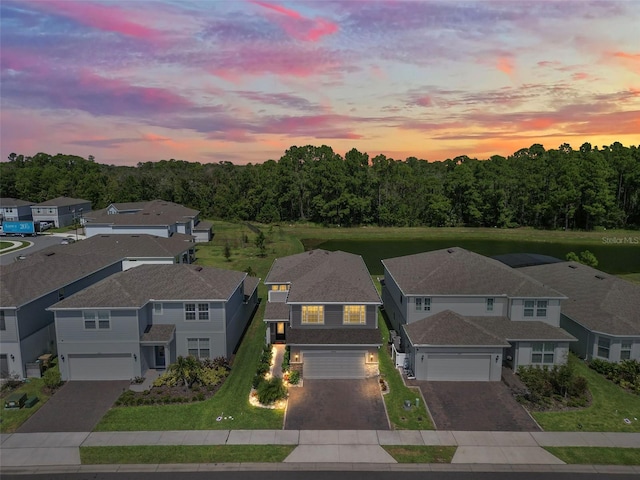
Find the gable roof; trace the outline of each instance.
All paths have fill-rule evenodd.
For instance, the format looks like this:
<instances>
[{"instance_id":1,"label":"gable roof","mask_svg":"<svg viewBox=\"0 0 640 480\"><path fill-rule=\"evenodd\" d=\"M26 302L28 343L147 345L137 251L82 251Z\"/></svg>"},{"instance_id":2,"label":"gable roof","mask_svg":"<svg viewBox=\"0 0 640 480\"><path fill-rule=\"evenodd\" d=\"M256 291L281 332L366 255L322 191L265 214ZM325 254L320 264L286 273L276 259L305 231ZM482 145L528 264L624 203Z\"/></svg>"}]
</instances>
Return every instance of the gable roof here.
<instances>
[{"instance_id":1,"label":"gable roof","mask_svg":"<svg viewBox=\"0 0 640 480\"><path fill-rule=\"evenodd\" d=\"M445 310L423 319L403 326L411 344L416 345L453 346L485 346L508 347L509 343L502 338L462 316L450 310Z\"/></svg>"},{"instance_id":2,"label":"gable roof","mask_svg":"<svg viewBox=\"0 0 640 480\"><path fill-rule=\"evenodd\" d=\"M607 334L636 336L640 335L640 286L582 264L574 262L563 262L554 264L526 267L519 269L528 275L564 292L568 295L569 300L564 302L562 308L562 313L590 330Z\"/></svg>"},{"instance_id":3,"label":"gable roof","mask_svg":"<svg viewBox=\"0 0 640 480\"><path fill-rule=\"evenodd\" d=\"M55 206L57 207L62 206L71 206L81 204L92 203L88 200L80 199L62 196L60 196L32 206L34 207Z\"/></svg>"},{"instance_id":4,"label":"gable roof","mask_svg":"<svg viewBox=\"0 0 640 480\"><path fill-rule=\"evenodd\" d=\"M509 267L498 261L459 247L451 248L382 260L383 265L405 295L452 295L505 296L513 298L566 298L563 294L520 272Z\"/></svg>"},{"instance_id":5,"label":"gable roof","mask_svg":"<svg viewBox=\"0 0 640 480\"><path fill-rule=\"evenodd\" d=\"M380 298L371 278L370 274L361 256L341 251L330 252L325 250L319 249L281 258L275 260L265 280L265 284L274 283L291 284L287 298L287 303L367 303L382 304Z\"/></svg>"},{"instance_id":6,"label":"gable roof","mask_svg":"<svg viewBox=\"0 0 640 480\"><path fill-rule=\"evenodd\" d=\"M154 201L124 204L112 204L117 207L123 206L130 210L136 209L130 213L109 214L107 209L103 209L91 212L83 216L89 225L93 224L118 225L126 226L137 225L145 225L149 226L158 225L162 226L167 225L186 222L198 215L198 211L176 203L160 200L152 200Z\"/></svg>"},{"instance_id":7,"label":"gable roof","mask_svg":"<svg viewBox=\"0 0 640 480\"><path fill-rule=\"evenodd\" d=\"M150 301L226 301L240 285L247 275L246 273L209 267L181 264L166 265L146 264L126 271L117 273L53 305L48 309L55 310L97 308L140 308Z\"/></svg>"},{"instance_id":8,"label":"gable roof","mask_svg":"<svg viewBox=\"0 0 640 480\"><path fill-rule=\"evenodd\" d=\"M162 238L149 235L99 235L68 245L56 245L31 254L27 253L26 258L7 265L0 266L0 305L4 307L18 307L33 300L70 284L126 258L174 257L194 246L187 241L192 236L176 234L169 238Z\"/></svg>"},{"instance_id":9,"label":"gable roof","mask_svg":"<svg viewBox=\"0 0 640 480\"><path fill-rule=\"evenodd\" d=\"M0 198L0 207L14 207L27 206L34 205L34 202L27 201L19 199L4 197L6 198Z\"/></svg>"}]
</instances>

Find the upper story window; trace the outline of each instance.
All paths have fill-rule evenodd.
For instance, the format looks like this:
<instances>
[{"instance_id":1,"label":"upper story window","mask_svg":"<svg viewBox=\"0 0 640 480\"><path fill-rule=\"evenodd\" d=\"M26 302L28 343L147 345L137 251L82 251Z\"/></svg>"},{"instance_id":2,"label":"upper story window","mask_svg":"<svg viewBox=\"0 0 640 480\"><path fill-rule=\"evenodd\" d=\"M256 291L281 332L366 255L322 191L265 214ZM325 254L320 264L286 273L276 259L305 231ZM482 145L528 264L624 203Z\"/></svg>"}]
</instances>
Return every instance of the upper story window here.
<instances>
[{"instance_id":1,"label":"upper story window","mask_svg":"<svg viewBox=\"0 0 640 480\"><path fill-rule=\"evenodd\" d=\"M494 310L494 299L492 298L487 298L486 301L486 311L491 312Z\"/></svg>"},{"instance_id":2,"label":"upper story window","mask_svg":"<svg viewBox=\"0 0 640 480\"><path fill-rule=\"evenodd\" d=\"M209 321L209 303L185 303L185 321Z\"/></svg>"},{"instance_id":3,"label":"upper story window","mask_svg":"<svg viewBox=\"0 0 640 480\"><path fill-rule=\"evenodd\" d=\"M548 301L546 300L524 300L524 317L546 317L547 313Z\"/></svg>"},{"instance_id":4,"label":"upper story window","mask_svg":"<svg viewBox=\"0 0 640 480\"><path fill-rule=\"evenodd\" d=\"M110 329L110 312L105 310L100 310L96 311L83 311L84 329L87 330L106 330Z\"/></svg>"},{"instance_id":5,"label":"upper story window","mask_svg":"<svg viewBox=\"0 0 640 480\"><path fill-rule=\"evenodd\" d=\"M156 315L162 315L163 313L163 307L162 303L156 302L153 304L154 312L152 312Z\"/></svg>"},{"instance_id":6,"label":"upper story window","mask_svg":"<svg viewBox=\"0 0 640 480\"><path fill-rule=\"evenodd\" d=\"M5 312L4 310L0 310L0 331L5 331L6 329L6 325Z\"/></svg>"},{"instance_id":7,"label":"upper story window","mask_svg":"<svg viewBox=\"0 0 640 480\"><path fill-rule=\"evenodd\" d=\"M431 298L426 298L416 297L415 302L416 307L416 311L430 311L431 309Z\"/></svg>"},{"instance_id":8,"label":"upper story window","mask_svg":"<svg viewBox=\"0 0 640 480\"><path fill-rule=\"evenodd\" d=\"M366 323L365 305L345 305L343 308L343 324L362 324L362 325Z\"/></svg>"},{"instance_id":9,"label":"upper story window","mask_svg":"<svg viewBox=\"0 0 640 480\"><path fill-rule=\"evenodd\" d=\"M599 336L598 341L597 356L602 358L609 359L610 349L610 338Z\"/></svg>"},{"instance_id":10,"label":"upper story window","mask_svg":"<svg viewBox=\"0 0 640 480\"><path fill-rule=\"evenodd\" d=\"M324 306L312 305L303 305L302 308L302 315L301 324L324 324Z\"/></svg>"},{"instance_id":11,"label":"upper story window","mask_svg":"<svg viewBox=\"0 0 640 480\"><path fill-rule=\"evenodd\" d=\"M271 290L274 291L288 291L289 287L289 286L285 284L280 284L282 285L271 285Z\"/></svg>"},{"instance_id":12,"label":"upper story window","mask_svg":"<svg viewBox=\"0 0 640 480\"><path fill-rule=\"evenodd\" d=\"M554 364L555 344L551 342L537 342L532 344L532 349L531 364Z\"/></svg>"},{"instance_id":13,"label":"upper story window","mask_svg":"<svg viewBox=\"0 0 640 480\"><path fill-rule=\"evenodd\" d=\"M621 360L626 360L631 358L632 342L629 340L624 340L621 342L620 359Z\"/></svg>"}]
</instances>

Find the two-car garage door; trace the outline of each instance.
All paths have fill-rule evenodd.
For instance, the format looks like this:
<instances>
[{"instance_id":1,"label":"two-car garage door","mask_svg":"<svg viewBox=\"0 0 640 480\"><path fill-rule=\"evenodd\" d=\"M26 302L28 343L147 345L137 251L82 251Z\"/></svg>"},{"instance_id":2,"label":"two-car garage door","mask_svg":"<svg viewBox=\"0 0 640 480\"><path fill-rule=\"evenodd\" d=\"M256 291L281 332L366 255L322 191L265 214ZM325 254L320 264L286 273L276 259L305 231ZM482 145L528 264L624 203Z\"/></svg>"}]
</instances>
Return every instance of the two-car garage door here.
<instances>
[{"instance_id":1,"label":"two-car garage door","mask_svg":"<svg viewBox=\"0 0 640 480\"><path fill-rule=\"evenodd\" d=\"M303 351L303 375L305 379L341 379L366 378L365 363L365 352L325 351Z\"/></svg>"},{"instance_id":2,"label":"two-car garage door","mask_svg":"<svg viewBox=\"0 0 640 480\"><path fill-rule=\"evenodd\" d=\"M491 372L491 355L438 354L429 354L427 359L423 360L427 363L426 381L489 381Z\"/></svg>"},{"instance_id":3,"label":"two-car garage door","mask_svg":"<svg viewBox=\"0 0 640 480\"><path fill-rule=\"evenodd\" d=\"M133 378L133 361L130 354L68 354L69 370L69 380L128 380Z\"/></svg>"}]
</instances>

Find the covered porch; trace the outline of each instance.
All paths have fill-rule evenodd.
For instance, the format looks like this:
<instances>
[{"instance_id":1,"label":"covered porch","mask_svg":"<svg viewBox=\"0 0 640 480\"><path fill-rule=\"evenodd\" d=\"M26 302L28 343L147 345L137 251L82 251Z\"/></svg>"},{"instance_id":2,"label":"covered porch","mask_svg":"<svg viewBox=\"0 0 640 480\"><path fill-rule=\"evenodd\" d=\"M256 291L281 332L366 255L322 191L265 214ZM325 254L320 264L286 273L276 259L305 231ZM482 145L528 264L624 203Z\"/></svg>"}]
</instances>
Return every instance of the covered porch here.
<instances>
[{"instance_id":1,"label":"covered porch","mask_svg":"<svg viewBox=\"0 0 640 480\"><path fill-rule=\"evenodd\" d=\"M172 324L166 325L148 325L145 330L140 339L143 377L148 370L163 371L172 363L176 360L176 354L175 335L176 327Z\"/></svg>"},{"instance_id":2,"label":"covered porch","mask_svg":"<svg viewBox=\"0 0 640 480\"><path fill-rule=\"evenodd\" d=\"M290 307L286 303L278 302L267 302L265 309L264 320L267 324L266 343L275 344L282 344L286 343L287 332L289 328L289 317Z\"/></svg>"}]
</instances>

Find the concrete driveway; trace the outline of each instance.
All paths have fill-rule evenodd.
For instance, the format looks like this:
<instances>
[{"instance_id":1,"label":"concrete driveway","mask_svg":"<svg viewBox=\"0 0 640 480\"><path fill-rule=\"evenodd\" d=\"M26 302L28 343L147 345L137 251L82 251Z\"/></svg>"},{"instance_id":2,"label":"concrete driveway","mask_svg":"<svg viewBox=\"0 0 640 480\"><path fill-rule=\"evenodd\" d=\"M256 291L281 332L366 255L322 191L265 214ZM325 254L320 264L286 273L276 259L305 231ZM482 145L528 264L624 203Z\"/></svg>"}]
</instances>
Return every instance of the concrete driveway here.
<instances>
[{"instance_id":1,"label":"concrete driveway","mask_svg":"<svg viewBox=\"0 0 640 480\"><path fill-rule=\"evenodd\" d=\"M290 388L285 423L285 429L294 430L389 430L389 425L377 378L357 380L352 379L328 380L304 380L304 386Z\"/></svg>"},{"instance_id":2,"label":"concrete driveway","mask_svg":"<svg viewBox=\"0 0 640 480\"><path fill-rule=\"evenodd\" d=\"M422 392L438 430L471 431L540 431L539 427L524 408L516 401L508 387L502 382L440 382L410 381L409 384L419 386Z\"/></svg>"},{"instance_id":3,"label":"concrete driveway","mask_svg":"<svg viewBox=\"0 0 640 480\"><path fill-rule=\"evenodd\" d=\"M117 399L130 385L130 381L71 381L62 386L39 410L17 429L17 433L54 432L91 432L96 425Z\"/></svg>"}]
</instances>

